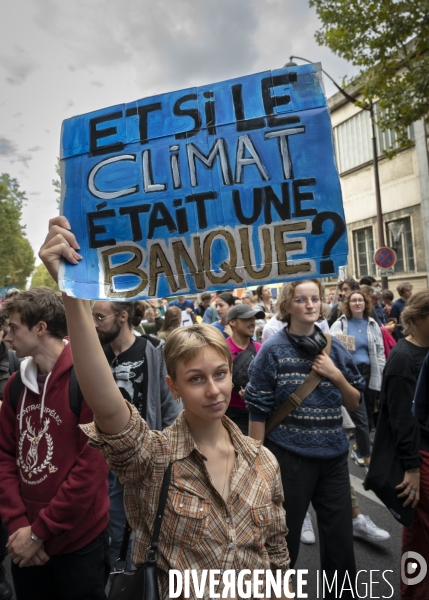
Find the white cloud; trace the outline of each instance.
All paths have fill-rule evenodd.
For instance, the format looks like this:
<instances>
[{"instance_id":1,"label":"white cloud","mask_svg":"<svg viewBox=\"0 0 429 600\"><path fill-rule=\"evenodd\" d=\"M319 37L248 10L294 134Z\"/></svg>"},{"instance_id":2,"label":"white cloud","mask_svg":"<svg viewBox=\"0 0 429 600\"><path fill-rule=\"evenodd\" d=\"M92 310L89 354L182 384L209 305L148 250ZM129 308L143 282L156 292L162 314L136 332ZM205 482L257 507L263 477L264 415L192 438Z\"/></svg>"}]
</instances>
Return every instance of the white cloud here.
<instances>
[{"instance_id":1,"label":"white cloud","mask_svg":"<svg viewBox=\"0 0 429 600\"><path fill-rule=\"evenodd\" d=\"M0 150L2 169L18 179L30 199L24 211L29 239L36 250L42 241L48 218L55 213L55 193L51 183L55 175L62 121L75 115L159 93L222 80L249 73L281 67L292 53L316 61L322 60L324 68L337 80L351 71L347 64L316 44L313 34L318 27L317 14L302 0L141 0L67 0L13 0L2 10L2 35L0 41L0 84L2 88L0 107ZM328 82L328 93L335 90Z\"/></svg>"}]
</instances>

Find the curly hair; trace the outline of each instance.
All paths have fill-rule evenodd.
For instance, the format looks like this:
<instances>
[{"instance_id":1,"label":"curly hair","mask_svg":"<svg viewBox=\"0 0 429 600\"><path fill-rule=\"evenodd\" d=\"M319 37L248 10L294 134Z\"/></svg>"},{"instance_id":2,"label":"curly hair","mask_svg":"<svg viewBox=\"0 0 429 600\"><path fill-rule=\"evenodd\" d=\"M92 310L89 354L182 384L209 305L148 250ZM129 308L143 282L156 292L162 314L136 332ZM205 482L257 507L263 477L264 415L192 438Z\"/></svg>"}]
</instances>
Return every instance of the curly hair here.
<instances>
[{"instance_id":1,"label":"curly hair","mask_svg":"<svg viewBox=\"0 0 429 600\"><path fill-rule=\"evenodd\" d=\"M310 279L306 280L302 280L284 284L280 291L279 298L276 304L277 318L281 321L288 324L290 323L290 314L288 311L292 301L296 287L304 283L313 283L318 287L320 300L320 318L325 318L324 308L322 302L324 295L324 289L320 280L314 279Z\"/></svg>"},{"instance_id":2,"label":"curly hair","mask_svg":"<svg viewBox=\"0 0 429 600\"><path fill-rule=\"evenodd\" d=\"M370 297L361 290L355 290L344 300L343 305L343 313L349 320L353 317L350 306L350 300L354 295L359 294L363 298L365 303L365 307L363 313L363 318L367 319L371 316L372 310L372 303Z\"/></svg>"}]
</instances>

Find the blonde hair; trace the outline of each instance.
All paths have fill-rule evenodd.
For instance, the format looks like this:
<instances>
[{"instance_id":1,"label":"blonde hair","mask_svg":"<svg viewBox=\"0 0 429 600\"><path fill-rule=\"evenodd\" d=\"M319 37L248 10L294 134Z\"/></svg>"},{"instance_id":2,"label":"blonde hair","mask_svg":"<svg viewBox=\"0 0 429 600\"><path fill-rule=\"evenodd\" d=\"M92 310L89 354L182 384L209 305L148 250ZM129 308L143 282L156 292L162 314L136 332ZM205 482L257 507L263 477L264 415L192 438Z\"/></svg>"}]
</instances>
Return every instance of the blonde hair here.
<instances>
[{"instance_id":1,"label":"blonde hair","mask_svg":"<svg viewBox=\"0 0 429 600\"><path fill-rule=\"evenodd\" d=\"M179 362L187 363L198 355L204 348L213 348L225 361L229 365L229 369L232 370L232 359L230 349L223 335L217 328L207 324L199 324L186 327L181 327L172 331L167 340L164 347L164 358L169 376L174 380L176 379L176 370Z\"/></svg>"},{"instance_id":2,"label":"blonde hair","mask_svg":"<svg viewBox=\"0 0 429 600\"><path fill-rule=\"evenodd\" d=\"M303 280L291 282L286 284L281 288L278 302L276 307L278 312L277 319L283 322L290 324L290 315L288 309L292 301L296 287L301 284L308 283L313 283L318 287L320 300L320 314L319 318L325 318L324 308L322 302L324 295L324 289L320 281L316 279L309 279L307 280Z\"/></svg>"},{"instance_id":3,"label":"blonde hair","mask_svg":"<svg viewBox=\"0 0 429 600\"><path fill-rule=\"evenodd\" d=\"M419 321L429 316L429 290L425 290L415 294L408 300L404 309L401 315L401 318L403 326L403 335L414 335L416 331Z\"/></svg>"}]
</instances>

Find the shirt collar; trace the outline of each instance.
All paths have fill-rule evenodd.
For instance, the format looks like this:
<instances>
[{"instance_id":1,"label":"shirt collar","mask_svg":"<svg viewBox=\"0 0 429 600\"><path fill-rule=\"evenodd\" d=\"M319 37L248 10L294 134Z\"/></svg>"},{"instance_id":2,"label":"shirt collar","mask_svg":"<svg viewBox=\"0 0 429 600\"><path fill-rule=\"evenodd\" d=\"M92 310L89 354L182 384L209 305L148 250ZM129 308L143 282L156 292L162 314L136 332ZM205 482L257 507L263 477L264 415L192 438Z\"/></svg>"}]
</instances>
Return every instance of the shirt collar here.
<instances>
[{"instance_id":1,"label":"shirt collar","mask_svg":"<svg viewBox=\"0 0 429 600\"><path fill-rule=\"evenodd\" d=\"M195 442L190 432L184 414L183 410L177 418L171 428L171 461L184 459L195 451L201 458L206 459ZM224 416L221 421L230 434L235 451L246 459L250 464L254 462L254 458L258 455L261 443L241 433L237 425L231 421L228 417Z\"/></svg>"}]
</instances>

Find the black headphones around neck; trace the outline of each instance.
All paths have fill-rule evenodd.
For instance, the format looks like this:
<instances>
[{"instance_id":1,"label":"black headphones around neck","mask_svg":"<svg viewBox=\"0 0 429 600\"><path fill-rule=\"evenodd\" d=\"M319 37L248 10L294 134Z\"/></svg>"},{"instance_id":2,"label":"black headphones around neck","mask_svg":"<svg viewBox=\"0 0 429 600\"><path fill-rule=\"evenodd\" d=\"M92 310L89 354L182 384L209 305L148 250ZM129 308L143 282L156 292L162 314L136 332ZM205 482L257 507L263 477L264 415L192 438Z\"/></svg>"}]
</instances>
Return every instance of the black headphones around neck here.
<instances>
[{"instance_id":1,"label":"black headphones around neck","mask_svg":"<svg viewBox=\"0 0 429 600\"><path fill-rule=\"evenodd\" d=\"M315 325L315 331L309 336L303 336L297 339L288 331L288 327L285 327L284 330L287 336L292 343L297 347L302 350L303 350L312 355L316 355L322 351L327 345L327 340L320 329Z\"/></svg>"}]
</instances>

